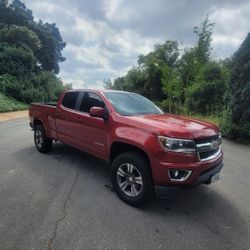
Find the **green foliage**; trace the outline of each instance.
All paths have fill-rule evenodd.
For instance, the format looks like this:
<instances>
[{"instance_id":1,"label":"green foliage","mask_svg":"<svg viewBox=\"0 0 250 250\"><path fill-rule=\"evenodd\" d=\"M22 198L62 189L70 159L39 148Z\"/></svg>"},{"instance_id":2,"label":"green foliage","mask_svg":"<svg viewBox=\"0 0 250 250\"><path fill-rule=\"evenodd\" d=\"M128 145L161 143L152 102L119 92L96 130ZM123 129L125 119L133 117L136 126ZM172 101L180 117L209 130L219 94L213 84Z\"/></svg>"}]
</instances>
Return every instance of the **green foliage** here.
<instances>
[{"instance_id":1,"label":"green foliage","mask_svg":"<svg viewBox=\"0 0 250 250\"><path fill-rule=\"evenodd\" d=\"M217 126L220 127L220 120L219 116L213 115L202 115L197 114L193 115L186 115L189 116L192 118L193 118L203 121L208 122Z\"/></svg>"},{"instance_id":2,"label":"green foliage","mask_svg":"<svg viewBox=\"0 0 250 250\"><path fill-rule=\"evenodd\" d=\"M146 96L151 99L164 110L171 113L186 114L197 117L216 124L220 124L223 134L230 138L242 141L250 141L250 44L250 33L247 37L237 52L231 58L227 58L219 61L213 60L211 55L212 49L211 45L214 23L210 22L207 16L199 27L195 26L193 31L197 38L197 42L192 48L184 49L184 53L179 58L179 49L176 41L167 41L160 45L156 45L152 51L146 55L139 55L138 60L138 66L130 69L125 76L115 79L113 84L109 82L108 88L138 92Z\"/></svg>"},{"instance_id":3,"label":"green foliage","mask_svg":"<svg viewBox=\"0 0 250 250\"><path fill-rule=\"evenodd\" d=\"M201 27L195 26L194 29L194 33L197 37L198 39L196 44L194 47L190 49L186 49L179 63L179 69L182 80L185 87L188 86L192 85L192 84L195 80L200 70L203 65L209 63L211 60L211 40L212 30L214 26L214 23L210 23L210 22L207 15L204 21L203 20L200 26Z\"/></svg>"},{"instance_id":4,"label":"green foliage","mask_svg":"<svg viewBox=\"0 0 250 250\"><path fill-rule=\"evenodd\" d=\"M61 80L56 77L55 73L59 73L59 63L66 59L62 57L61 52L66 45L63 41L59 31L55 24L43 23L42 21L36 22L33 17L32 11L26 8L25 4L18 0L14 0L9 5L7 1L1 1L0 8L0 91L6 95L10 96L22 102L28 103L36 101L56 101L60 92L67 88L73 87L69 85L64 86Z\"/></svg>"},{"instance_id":5,"label":"green foliage","mask_svg":"<svg viewBox=\"0 0 250 250\"><path fill-rule=\"evenodd\" d=\"M186 87L192 84L194 81L202 65L198 60L196 56L196 52L194 48L190 49L185 51L179 62L179 70L180 76L182 80L184 86Z\"/></svg>"},{"instance_id":6,"label":"green foliage","mask_svg":"<svg viewBox=\"0 0 250 250\"><path fill-rule=\"evenodd\" d=\"M144 93L144 95L155 101L161 101L164 96L164 92L162 92L162 86L163 88L162 79L164 76L164 71L166 67L171 68L176 67L177 60L179 55L178 44L176 41L172 41L168 40L164 44L160 45L161 44L155 45L154 51L151 52L146 55L147 56L141 55L138 57L138 61L139 67L144 71L139 71L139 73L143 72L144 76L143 79L141 76L142 83L140 80L140 89L144 90L139 92ZM144 81L144 87L142 85Z\"/></svg>"},{"instance_id":7,"label":"green foliage","mask_svg":"<svg viewBox=\"0 0 250 250\"><path fill-rule=\"evenodd\" d=\"M6 6L5 4L0 5L0 29L9 29L16 26L20 27L19 30L16 28L9 31L8 44L11 45L19 46L22 42L26 41L26 45L33 51L37 60L37 65L39 65L42 70L50 71L55 73L59 73L59 63L64 61L66 59L62 56L61 52L66 45L67 44L63 41L59 31L55 24L44 23L40 20L39 22L34 21L32 11L27 8L24 3L18 0L14 0L11 4ZM30 40L31 36L33 36L32 43L27 44ZM17 38L17 40L11 39L13 38ZM19 37L21 39L19 42ZM5 38L1 38L1 40Z\"/></svg>"},{"instance_id":8,"label":"green foliage","mask_svg":"<svg viewBox=\"0 0 250 250\"><path fill-rule=\"evenodd\" d=\"M25 4L18 0L13 0L10 4L6 3L9 1L3 1L1 0L0 11L0 23L3 25L10 25L15 24L19 26L26 26L34 22L32 11L26 8Z\"/></svg>"},{"instance_id":9,"label":"green foliage","mask_svg":"<svg viewBox=\"0 0 250 250\"><path fill-rule=\"evenodd\" d=\"M7 7L8 5L8 0L0 0L0 6L3 7Z\"/></svg>"},{"instance_id":10,"label":"green foliage","mask_svg":"<svg viewBox=\"0 0 250 250\"><path fill-rule=\"evenodd\" d=\"M214 24L209 21L207 16L199 27L194 27L194 33L197 37L197 42L193 48L185 49L183 55L179 58L179 50L177 41L167 41L160 45L155 45L154 50L146 55L139 55L138 60L138 67L134 67L123 77L115 79L111 88L116 89L138 92L146 96L156 102L165 110L169 112L179 113L186 112L192 113L197 112L203 114L218 113L223 110L226 100L226 95L228 76L228 72L226 67L220 63L211 60L211 37Z\"/></svg>"},{"instance_id":11,"label":"green foliage","mask_svg":"<svg viewBox=\"0 0 250 250\"><path fill-rule=\"evenodd\" d=\"M61 80L58 79L52 72L42 71L37 74L30 74L23 78L21 84L16 77L7 74L0 76L0 88L1 92L18 100L26 103L37 102L44 102L57 101L58 97L63 90L71 88L71 86L66 86L62 84Z\"/></svg>"},{"instance_id":12,"label":"green foliage","mask_svg":"<svg viewBox=\"0 0 250 250\"><path fill-rule=\"evenodd\" d=\"M35 63L35 58L33 53L31 49L25 46L21 47L10 46L6 43L0 43L0 74L8 74L16 76L23 76L23 75L33 71Z\"/></svg>"},{"instance_id":13,"label":"green foliage","mask_svg":"<svg viewBox=\"0 0 250 250\"><path fill-rule=\"evenodd\" d=\"M231 138L242 141L250 141L250 78L250 32L238 50L234 55L232 59L232 64L231 75L229 85L230 92L229 99L230 97L229 107L229 111L226 113L222 122L222 127L225 134Z\"/></svg>"},{"instance_id":14,"label":"green foliage","mask_svg":"<svg viewBox=\"0 0 250 250\"><path fill-rule=\"evenodd\" d=\"M134 67L130 69L127 74L126 77L121 77L114 80L113 86L111 82L107 83L110 85L109 88L114 89L128 91L133 91L141 94L145 94L145 89L146 77L145 72L142 67Z\"/></svg>"},{"instance_id":15,"label":"green foliage","mask_svg":"<svg viewBox=\"0 0 250 250\"><path fill-rule=\"evenodd\" d=\"M21 86L18 82L16 78L17 77L15 77L11 75L5 74L0 76L0 88L1 92L8 96L10 96L16 99L19 99L21 96L22 87Z\"/></svg>"},{"instance_id":16,"label":"green foliage","mask_svg":"<svg viewBox=\"0 0 250 250\"><path fill-rule=\"evenodd\" d=\"M110 78L106 79L104 79L104 83L103 84L105 89L112 89L112 82Z\"/></svg>"},{"instance_id":17,"label":"green foliage","mask_svg":"<svg viewBox=\"0 0 250 250\"><path fill-rule=\"evenodd\" d=\"M186 99L185 101L187 109L192 113L198 113L207 115L214 114L218 114L224 109L227 87L228 75L226 70L216 63L208 63L203 66L197 76L195 81L192 85L187 88L186 93Z\"/></svg>"},{"instance_id":18,"label":"green foliage","mask_svg":"<svg viewBox=\"0 0 250 250\"><path fill-rule=\"evenodd\" d=\"M154 101L161 101L164 95L162 89L164 82L162 80L164 73L164 68L169 67L175 67L179 53L178 49L178 45L176 41L166 41L164 44L160 45L161 44L155 45L154 51L151 52L146 55L139 55L138 60L138 67L133 67L130 69L125 77L120 77L114 80L114 84L110 88L120 90L133 91L142 94L146 96Z\"/></svg>"},{"instance_id":19,"label":"green foliage","mask_svg":"<svg viewBox=\"0 0 250 250\"><path fill-rule=\"evenodd\" d=\"M198 38L198 40L197 44L194 49L196 54L197 59L200 63L204 64L209 62L211 53L211 43L212 39L211 39L213 27L214 27L214 23L211 23L209 20L208 15L202 23L201 23L200 27L196 26L194 28L194 34L196 34Z\"/></svg>"},{"instance_id":20,"label":"green foliage","mask_svg":"<svg viewBox=\"0 0 250 250\"><path fill-rule=\"evenodd\" d=\"M36 54L36 56L38 59L40 65L42 70L50 71L56 74L59 73L59 63L65 61L65 59L62 55L61 52L66 45L67 44L63 41L59 31L55 24L43 23L40 19L39 23L34 23L31 27L31 28L38 36L40 40L42 45Z\"/></svg>"},{"instance_id":21,"label":"green foliage","mask_svg":"<svg viewBox=\"0 0 250 250\"><path fill-rule=\"evenodd\" d=\"M25 104L17 101L14 99L10 97L5 96L4 94L0 93L0 113L3 112L9 112L21 110L25 110L28 109L28 105Z\"/></svg>"},{"instance_id":22,"label":"green foliage","mask_svg":"<svg viewBox=\"0 0 250 250\"><path fill-rule=\"evenodd\" d=\"M6 43L10 46L20 47L25 48L30 48L34 53L38 51L41 47L41 42L36 33L26 27L17 26L15 25L10 25L12 26L5 27L0 30L0 43Z\"/></svg>"},{"instance_id":23,"label":"green foliage","mask_svg":"<svg viewBox=\"0 0 250 250\"><path fill-rule=\"evenodd\" d=\"M161 80L163 93L165 94L166 98L161 104L164 108L163 109L168 112L172 113L172 112L176 113L180 113L181 111L181 104L184 93L183 83L176 68L172 68L166 65L163 68L163 75Z\"/></svg>"}]
</instances>

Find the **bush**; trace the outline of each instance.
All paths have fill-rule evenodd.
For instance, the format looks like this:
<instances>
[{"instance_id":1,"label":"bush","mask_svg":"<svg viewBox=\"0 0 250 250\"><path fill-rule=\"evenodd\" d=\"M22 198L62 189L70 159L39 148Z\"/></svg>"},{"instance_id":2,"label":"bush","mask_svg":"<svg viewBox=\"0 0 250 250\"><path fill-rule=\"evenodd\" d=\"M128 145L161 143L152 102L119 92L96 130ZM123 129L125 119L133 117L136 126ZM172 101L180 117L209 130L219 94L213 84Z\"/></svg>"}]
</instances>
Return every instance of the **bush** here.
<instances>
[{"instance_id":1,"label":"bush","mask_svg":"<svg viewBox=\"0 0 250 250\"><path fill-rule=\"evenodd\" d=\"M167 99L161 102L157 102L156 105L160 107L163 111L168 112L166 113L179 114L184 113L184 110L180 102L179 103L177 99L174 103L172 100Z\"/></svg>"},{"instance_id":2,"label":"bush","mask_svg":"<svg viewBox=\"0 0 250 250\"><path fill-rule=\"evenodd\" d=\"M0 76L0 91L6 95L14 98L20 101L28 104L32 102L50 102L57 101L58 97L63 90L71 88L71 85L63 85L62 81L56 77L53 73L45 71L41 71L36 74L29 74L21 78L17 78L17 77L6 74Z\"/></svg>"},{"instance_id":3,"label":"bush","mask_svg":"<svg viewBox=\"0 0 250 250\"><path fill-rule=\"evenodd\" d=\"M231 75L229 84L230 96L229 106L230 112L225 113L222 122L225 134L230 138L240 141L246 142L246 141L250 142L250 73L250 52L249 54L250 46L250 32L239 49L234 55L232 60L232 64Z\"/></svg>"},{"instance_id":4,"label":"bush","mask_svg":"<svg viewBox=\"0 0 250 250\"><path fill-rule=\"evenodd\" d=\"M5 95L10 96L16 99L21 100L21 96L22 96L21 92L22 90L21 86L18 82L16 78L16 77L6 74L0 76L0 91L5 94Z\"/></svg>"},{"instance_id":5,"label":"bush","mask_svg":"<svg viewBox=\"0 0 250 250\"><path fill-rule=\"evenodd\" d=\"M187 108L190 112L204 114L202 115L219 114L223 110L225 103L226 94L227 88L228 76L228 72L224 71L222 67L216 63L210 63L203 66L200 71L194 83L187 89L186 94L186 99L185 104Z\"/></svg>"},{"instance_id":6,"label":"bush","mask_svg":"<svg viewBox=\"0 0 250 250\"><path fill-rule=\"evenodd\" d=\"M223 137L224 136L230 139L232 139L239 142L248 143L250 142L250 124L248 123L242 123L240 126L232 121L232 111L231 111L228 109L222 113L222 115L220 121L220 126Z\"/></svg>"},{"instance_id":7,"label":"bush","mask_svg":"<svg viewBox=\"0 0 250 250\"><path fill-rule=\"evenodd\" d=\"M5 96L4 94L0 93L0 113L5 112L9 112L21 110L27 110L28 108L29 107L25 104L17 101L13 98Z\"/></svg>"}]
</instances>

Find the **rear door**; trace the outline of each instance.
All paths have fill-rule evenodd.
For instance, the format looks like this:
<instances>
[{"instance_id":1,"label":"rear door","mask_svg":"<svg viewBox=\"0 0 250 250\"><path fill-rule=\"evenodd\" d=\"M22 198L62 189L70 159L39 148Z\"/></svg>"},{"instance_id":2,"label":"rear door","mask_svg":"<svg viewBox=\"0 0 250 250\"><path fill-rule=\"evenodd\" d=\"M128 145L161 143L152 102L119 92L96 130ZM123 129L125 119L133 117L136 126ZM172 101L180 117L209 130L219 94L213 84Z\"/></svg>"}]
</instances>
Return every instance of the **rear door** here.
<instances>
[{"instance_id":1,"label":"rear door","mask_svg":"<svg viewBox=\"0 0 250 250\"><path fill-rule=\"evenodd\" d=\"M81 98L81 96L80 92L74 91L69 91L71 92L66 92L64 96L61 104L57 107L55 116L56 118L56 124L58 140L70 145L77 146L76 135L76 115L79 111L76 111L76 107L78 104Z\"/></svg>"},{"instance_id":2,"label":"rear door","mask_svg":"<svg viewBox=\"0 0 250 250\"><path fill-rule=\"evenodd\" d=\"M77 138L80 148L84 150L101 158L106 159L107 157L108 132L109 122L105 121L101 118L91 117L89 114L91 107L100 107L107 108L102 98L98 94L91 92L85 92L84 95L77 108L79 112L77 116L77 125L75 126L76 130Z\"/></svg>"}]
</instances>

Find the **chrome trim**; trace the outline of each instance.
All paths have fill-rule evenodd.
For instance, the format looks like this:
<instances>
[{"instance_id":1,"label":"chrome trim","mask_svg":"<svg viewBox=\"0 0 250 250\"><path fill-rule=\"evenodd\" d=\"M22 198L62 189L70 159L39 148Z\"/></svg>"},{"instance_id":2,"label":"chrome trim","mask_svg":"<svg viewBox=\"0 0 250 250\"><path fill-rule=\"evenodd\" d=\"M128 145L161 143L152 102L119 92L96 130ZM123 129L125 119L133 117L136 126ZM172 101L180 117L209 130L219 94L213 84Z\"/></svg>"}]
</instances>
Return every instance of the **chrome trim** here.
<instances>
[{"instance_id":1,"label":"chrome trim","mask_svg":"<svg viewBox=\"0 0 250 250\"><path fill-rule=\"evenodd\" d=\"M104 144L99 142L94 141L94 144L99 146L104 147Z\"/></svg>"},{"instance_id":2,"label":"chrome trim","mask_svg":"<svg viewBox=\"0 0 250 250\"><path fill-rule=\"evenodd\" d=\"M203 152L208 151L214 149L212 147L212 143L211 142L207 142L207 143L196 144L196 145L198 152Z\"/></svg>"},{"instance_id":3,"label":"chrome trim","mask_svg":"<svg viewBox=\"0 0 250 250\"><path fill-rule=\"evenodd\" d=\"M200 152L205 152L211 150L213 150L219 148L222 143L222 140L219 138L215 140L213 140L210 142L196 144L197 151Z\"/></svg>"},{"instance_id":4,"label":"chrome trim","mask_svg":"<svg viewBox=\"0 0 250 250\"><path fill-rule=\"evenodd\" d=\"M158 138L158 140L161 146L165 151L170 152L180 153L187 154L197 155L200 162L201 161L202 162L211 160L215 158L219 155L220 155L222 151L221 147L222 143L221 135L219 134L217 134L218 137L214 139L210 139L210 137L203 139L211 140L211 141L200 143L196 143L196 141L191 139L171 138L172 137L163 136L159 135ZM172 150L164 147L164 146L161 140L163 139L166 139L186 141L190 141L194 142L196 149L188 149L190 148ZM213 150L215 150L218 149L214 154L207 157L208 158L201 159L200 154L200 153L207 152Z\"/></svg>"},{"instance_id":5,"label":"chrome trim","mask_svg":"<svg viewBox=\"0 0 250 250\"><path fill-rule=\"evenodd\" d=\"M212 155L206 158L202 159L200 158L200 154L198 153L199 160L202 162L207 161L214 159L221 154L222 150L221 151L221 147L219 147L218 151Z\"/></svg>"},{"instance_id":6,"label":"chrome trim","mask_svg":"<svg viewBox=\"0 0 250 250\"><path fill-rule=\"evenodd\" d=\"M172 169L168 170L168 176L171 181L176 182L181 182L185 181L189 178L192 173L192 170L183 170L175 169ZM187 172L187 175L186 176L179 179L172 179L169 172L175 170Z\"/></svg>"}]
</instances>

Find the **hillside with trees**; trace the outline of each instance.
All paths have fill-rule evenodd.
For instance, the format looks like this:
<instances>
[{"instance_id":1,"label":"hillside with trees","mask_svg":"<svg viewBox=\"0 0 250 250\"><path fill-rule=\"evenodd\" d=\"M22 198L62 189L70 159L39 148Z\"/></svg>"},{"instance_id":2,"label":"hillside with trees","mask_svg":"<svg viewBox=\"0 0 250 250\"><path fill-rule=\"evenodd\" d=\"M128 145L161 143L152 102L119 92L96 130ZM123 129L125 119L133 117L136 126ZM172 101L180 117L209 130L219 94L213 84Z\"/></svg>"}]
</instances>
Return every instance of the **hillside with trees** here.
<instances>
[{"instance_id":1,"label":"hillside with trees","mask_svg":"<svg viewBox=\"0 0 250 250\"><path fill-rule=\"evenodd\" d=\"M37 22L35 21L31 10L26 7L25 4L18 0L11 1L10 3L6 0L0 0L0 92L5 95L27 104L36 101L55 101L62 90L71 86L64 86L61 80L55 75L59 73L59 64L65 60L61 53L66 44L63 40L58 29L55 24L45 23L40 20Z\"/></svg>"},{"instance_id":2,"label":"hillside with trees","mask_svg":"<svg viewBox=\"0 0 250 250\"><path fill-rule=\"evenodd\" d=\"M243 141L250 141L250 44L250 33L237 52L230 58L218 61L212 55L212 32L215 24L210 22L207 16L200 25L194 27L193 32L197 39L195 45L191 48L187 48L182 51L177 41L168 40L164 43L155 45L154 50L147 54L138 56L138 65L131 68L125 76L117 78L113 82L106 80L103 85L107 88L137 92L147 97L152 100L167 112L202 117L211 117L207 120L213 120L213 116L220 123L223 134L236 140Z\"/></svg>"}]
</instances>

